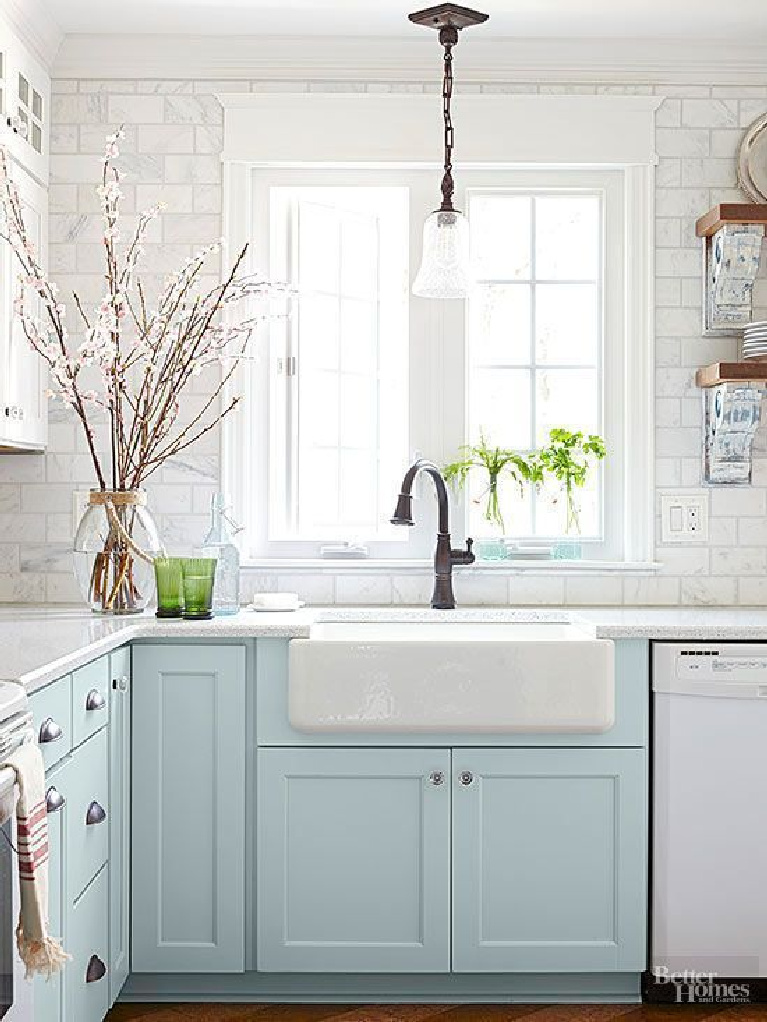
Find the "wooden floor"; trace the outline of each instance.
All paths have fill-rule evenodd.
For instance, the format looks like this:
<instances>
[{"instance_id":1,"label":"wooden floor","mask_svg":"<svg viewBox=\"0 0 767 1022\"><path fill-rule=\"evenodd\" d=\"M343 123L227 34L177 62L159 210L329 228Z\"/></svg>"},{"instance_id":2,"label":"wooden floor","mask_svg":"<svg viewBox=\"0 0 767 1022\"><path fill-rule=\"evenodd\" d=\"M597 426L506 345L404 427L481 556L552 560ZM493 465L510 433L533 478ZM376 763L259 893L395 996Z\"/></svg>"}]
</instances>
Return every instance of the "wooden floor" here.
<instances>
[{"instance_id":1,"label":"wooden floor","mask_svg":"<svg viewBox=\"0 0 767 1022\"><path fill-rule=\"evenodd\" d=\"M373 1006L327 1005L176 1005L119 1005L109 1015L106 1022L246 1022L425 1022L500 1022L523 1019L527 1022L682 1022L689 1019L698 1022L716 1018L717 1022L767 1022L767 1005L716 1007L701 1005L667 1006L612 1005L530 1006L477 1005L473 1006L429 1005L377 1005Z\"/></svg>"}]
</instances>

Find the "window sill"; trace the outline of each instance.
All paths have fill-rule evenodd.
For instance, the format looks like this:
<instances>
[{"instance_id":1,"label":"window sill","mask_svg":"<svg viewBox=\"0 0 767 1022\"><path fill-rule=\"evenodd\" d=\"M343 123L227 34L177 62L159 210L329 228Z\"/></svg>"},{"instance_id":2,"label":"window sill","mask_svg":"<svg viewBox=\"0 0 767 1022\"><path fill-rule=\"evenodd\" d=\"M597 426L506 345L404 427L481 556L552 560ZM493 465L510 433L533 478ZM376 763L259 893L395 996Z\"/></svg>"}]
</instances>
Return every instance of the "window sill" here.
<instances>
[{"instance_id":1,"label":"window sill","mask_svg":"<svg viewBox=\"0 0 767 1022\"><path fill-rule=\"evenodd\" d=\"M243 570L253 572L288 572L322 574L386 574L390 575L425 574L434 572L432 560L408 559L376 559L272 558L243 561L241 566ZM654 575L661 569L661 563L653 561L638 561L634 562L585 560L510 560L477 562L470 566L457 566L456 571L473 574L546 575Z\"/></svg>"}]
</instances>

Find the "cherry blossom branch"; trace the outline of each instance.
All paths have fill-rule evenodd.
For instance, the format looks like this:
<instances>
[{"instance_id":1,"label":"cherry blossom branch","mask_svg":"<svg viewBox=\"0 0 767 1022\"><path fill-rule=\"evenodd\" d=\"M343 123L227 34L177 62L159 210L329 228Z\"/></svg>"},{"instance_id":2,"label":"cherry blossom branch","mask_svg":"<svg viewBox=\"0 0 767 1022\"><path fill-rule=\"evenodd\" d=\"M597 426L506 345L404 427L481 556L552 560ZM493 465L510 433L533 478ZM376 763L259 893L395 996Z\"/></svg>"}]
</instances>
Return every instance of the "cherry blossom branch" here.
<instances>
[{"instance_id":1,"label":"cherry blossom branch","mask_svg":"<svg viewBox=\"0 0 767 1022\"><path fill-rule=\"evenodd\" d=\"M22 204L8 172L8 161L0 148L0 237L13 249L21 268L19 297L13 306L29 344L49 366L54 395L72 407L83 426L99 486L106 490L106 474L96 447L90 408L106 410L109 418L111 455L109 465L112 488L138 488L160 465L195 443L235 409L241 399L235 396L222 409L220 400L259 323L273 317L268 303L273 296L286 297L290 292L257 276L242 274L248 246L244 247L221 282L205 289L205 270L220 250L218 241L205 247L169 276L156 302L150 307L139 274L147 232L164 207L160 202L139 215L127 244L121 244L121 177L116 165L123 128L107 137L99 187L106 271L104 296L91 313L75 293L73 300L85 333L78 345L72 342L64 324L65 308L58 298L58 290L37 264L24 222ZM204 369L221 366L223 372L190 422L177 426L183 395ZM99 389L84 391L79 381L81 371L95 369L102 380ZM35 315L25 293L34 294L42 307L42 319Z\"/></svg>"}]
</instances>

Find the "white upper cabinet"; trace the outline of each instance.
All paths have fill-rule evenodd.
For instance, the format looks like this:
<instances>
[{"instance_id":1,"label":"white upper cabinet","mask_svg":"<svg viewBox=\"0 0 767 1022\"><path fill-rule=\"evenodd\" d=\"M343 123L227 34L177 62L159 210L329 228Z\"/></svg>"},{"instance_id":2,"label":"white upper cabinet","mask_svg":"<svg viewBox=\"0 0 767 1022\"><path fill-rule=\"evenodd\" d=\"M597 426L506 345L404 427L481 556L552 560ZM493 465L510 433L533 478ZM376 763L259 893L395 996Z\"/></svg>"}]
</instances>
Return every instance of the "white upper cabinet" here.
<instances>
[{"instance_id":1,"label":"white upper cabinet","mask_svg":"<svg viewBox=\"0 0 767 1022\"><path fill-rule=\"evenodd\" d=\"M9 155L10 171L21 197L28 234L43 267L47 268L49 114L50 98L50 78L40 64L0 23L0 143ZM43 450L47 441L47 374L43 362L30 347L21 325L14 315L14 300L18 292L19 265L9 246L0 244L0 450Z\"/></svg>"},{"instance_id":2,"label":"white upper cabinet","mask_svg":"<svg viewBox=\"0 0 767 1022\"><path fill-rule=\"evenodd\" d=\"M50 78L43 65L0 23L0 55L2 62L0 85L2 92L2 104L0 108L0 142L19 164L25 167L39 182L47 187L48 179L50 117Z\"/></svg>"},{"instance_id":3,"label":"white upper cabinet","mask_svg":"<svg viewBox=\"0 0 767 1022\"><path fill-rule=\"evenodd\" d=\"M8 246L3 244L0 262L0 447L24 450L42 450L47 443L47 373L43 361L30 347L20 321L14 314L14 300L18 291L18 262ZM29 238L45 267L47 253L48 191L12 160L11 173L19 191ZM28 294L27 301L38 301Z\"/></svg>"}]
</instances>

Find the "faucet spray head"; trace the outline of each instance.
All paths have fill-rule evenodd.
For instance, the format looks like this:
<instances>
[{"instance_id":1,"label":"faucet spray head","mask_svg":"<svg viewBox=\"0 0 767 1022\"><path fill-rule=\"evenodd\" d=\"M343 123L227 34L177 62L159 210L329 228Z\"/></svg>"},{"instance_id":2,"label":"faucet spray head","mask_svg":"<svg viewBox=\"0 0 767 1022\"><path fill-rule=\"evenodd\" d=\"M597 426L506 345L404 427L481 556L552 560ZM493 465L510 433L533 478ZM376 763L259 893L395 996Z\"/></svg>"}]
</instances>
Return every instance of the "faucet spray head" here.
<instances>
[{"instance_id":1,"label":"faucet spray head","mask_svg":"<svg viewBox=\"0 0 767 1022\"><path fill-rule=\"evenodd\" d=\"M409 494L400 494L399 496L394 514L390 520L392 525L405 526L414 526L414 522L412 516L412 496Z\"/></svg>"}]
</instances>

